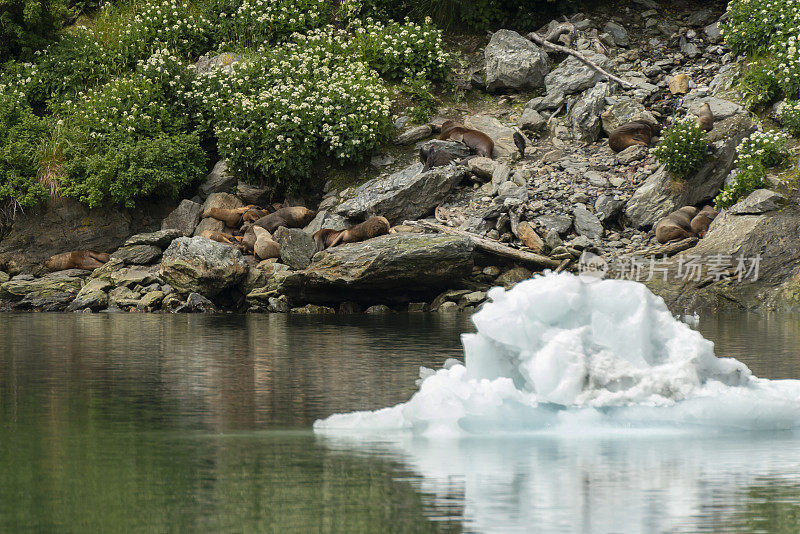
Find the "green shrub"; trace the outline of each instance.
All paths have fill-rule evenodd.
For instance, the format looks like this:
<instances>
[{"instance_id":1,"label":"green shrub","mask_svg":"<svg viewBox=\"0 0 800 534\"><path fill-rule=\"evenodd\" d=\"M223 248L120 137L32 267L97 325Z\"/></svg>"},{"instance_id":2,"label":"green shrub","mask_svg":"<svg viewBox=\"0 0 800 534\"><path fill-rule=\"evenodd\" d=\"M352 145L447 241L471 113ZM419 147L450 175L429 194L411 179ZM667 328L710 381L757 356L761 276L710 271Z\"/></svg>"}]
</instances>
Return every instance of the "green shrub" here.
<instances>
[{"instance_id":1,"label":"green shrub","mask_svg":"<svg viewBox=\"0 0 800 534\"><path fill-rule=\"evenodd\" d=\"M35 116L20 93L0 91L0 209L5 210L10 207L12 212L19 208L30 207L47 198L46 190L37 179L37 150L47 128L45 121Z\"/></svg>"},{"instance_id":2,"label":"green shrub","mask_svg":"<svg viewBox=\"0 0 800 534\"><path fill-rule=\"evenodd\" d=\"M655 156L658 161L666 166L669 171L681 177L685 177L699 166L706 157L709 151L709 147L706 134L698 126L694 117L688 117L676 122L666 130L659 145L654 151Z\"/></svg>"},{"instance_id":3,"label":"green shrub","mask_svg":"<svg viewBox=\"0 0 800 534\"><path fill-rule=\"evenodd\" d=\"M738 87L746 105L751 109L755 109L769 104L775 101L779 96L781 91L779 81L775 73L774 64L766 58L757 58L744 72Z\"/></svg>"},{"instance_id":4,"label":"green shrub","mask_svg":"<svg viewBox=\"0 0 800 534\"><path fill-rule=\"evenodd\" d=\"M66 0L2 0L0 4L0 64L8 59L22 57L29 60L34 51L44 47L47 43L71 16Z\"/></svg>"},{"instance_id":5,"label":"green shrub","mask_svg":"<svg viewBox=\"0 0 800 534\"><path fill-rule=\"evenodd\" d=\"M785 161L787 157L786 149L787 135L779 132L755 132L737 147L737 156L736 171L730 184L719 193L715 201L718 208L728 208L755 190L761 188L769 187L770 183L767 179L767 169L779 165Z\"/></svg>"},{"instance_id":6,"label":"green shrub","mask_svg":"<svg viewBox=\"0 0 800 534\"><path fill-rule=\"evenodd\" d=\"M423 123L427 122L436 109L436 100L431 91L430 83L423 77L414 77L410 76L403 79L398 88L413 104L405 109L404 113L408 115L415 123Z\"/></svg>"},{"instance_id":7,"label":"green shrub","mask_svg":"<svg viewBox=\"0 0 800 534\"><path fill-rule=\"evenodd\" d=\"M785 127L795 136L800 136L800 101L787 101L781 110L780 117L781 124Z\"/></svg>"}]
</instances>

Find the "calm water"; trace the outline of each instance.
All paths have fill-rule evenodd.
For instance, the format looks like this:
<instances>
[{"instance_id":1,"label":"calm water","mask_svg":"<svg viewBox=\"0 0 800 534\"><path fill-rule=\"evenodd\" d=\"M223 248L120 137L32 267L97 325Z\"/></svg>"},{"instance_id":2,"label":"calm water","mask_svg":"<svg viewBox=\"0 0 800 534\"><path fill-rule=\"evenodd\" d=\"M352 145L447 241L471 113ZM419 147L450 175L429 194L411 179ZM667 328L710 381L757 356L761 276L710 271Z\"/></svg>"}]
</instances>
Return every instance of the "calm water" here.
<instances>
[{"instance_id":1,"label":"calm water","mask_svg":"<svg viewBox=\"0 0 800 534\"><path fill-rule=\"evenodd\" d=\"M336 412L378 408L404 401L414 392L419 366L439 367L448 357L461 357L459 333L472 329L466 317L398 314L388 317L220 316L24 314L0 316L0 532L589 532L797 532L800 524L800 435L764 435L703 439L673 436L597 438L467 439L443 442L420 440L372 442L317 437L309 430L314 420ZM742 359L759 377L800 379L800 319L742 316L703 317L699 329L717 344L717 354Z\"/></svg>"}]
</instances>

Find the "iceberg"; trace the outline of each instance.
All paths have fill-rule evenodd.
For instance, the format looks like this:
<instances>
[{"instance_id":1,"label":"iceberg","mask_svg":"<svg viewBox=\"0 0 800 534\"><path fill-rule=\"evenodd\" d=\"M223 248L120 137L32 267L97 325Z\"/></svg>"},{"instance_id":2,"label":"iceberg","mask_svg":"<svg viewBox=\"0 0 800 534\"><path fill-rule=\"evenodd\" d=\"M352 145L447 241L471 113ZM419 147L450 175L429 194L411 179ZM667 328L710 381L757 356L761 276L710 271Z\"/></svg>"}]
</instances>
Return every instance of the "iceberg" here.
<instances>
[{"instance_id":1,"label":"iceberg","mask_svg":"<svg viewBox=\"0 0 800 534\"><path fill-rule=\"evenodd\" d=\"M321 434L394 434L433 437L454 437L507 434L559 434L578 435L661 430L672 432L706 432L710 430L793 430L800 426L800 381L757 379L744 364L734 359L715 357L713 343L672 315L663 300L638 282L589 278L563 273L539 275L510 289L494 288L488 292L489 301L471 317L478 332L462 335L464 363L450 359L440 370L421 369L418 390L407 402L374 411L337 414L315 422L314 431Z\"/></svg>"}]
</instances>

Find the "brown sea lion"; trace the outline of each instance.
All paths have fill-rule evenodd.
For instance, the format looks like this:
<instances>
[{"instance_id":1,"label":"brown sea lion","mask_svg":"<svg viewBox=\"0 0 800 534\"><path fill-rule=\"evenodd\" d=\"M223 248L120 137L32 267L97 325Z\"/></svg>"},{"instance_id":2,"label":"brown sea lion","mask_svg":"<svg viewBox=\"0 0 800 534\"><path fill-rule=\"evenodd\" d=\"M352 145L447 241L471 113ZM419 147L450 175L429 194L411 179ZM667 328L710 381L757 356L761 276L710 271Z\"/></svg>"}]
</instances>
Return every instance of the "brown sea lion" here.
<instances>
[{"instance_id":1,"label":"brown sea lion","mask_svg":"<svg viewBox=\"0 0 800 534\"><path fill-rule=\"evenodd\" d=\"M346 230L341 231L328 246L332 247L339 244L360 242L365 240L389 233L390 225L386 218L379 216L373 216L365 221Z\"/></svg>"},{"instance_id":2,"label":"brown sea lion","mask_svg":"<svg viewBox=\"0 0 800 534\"><path fill-rule=\"evenodd\" d=\"M234 244L237 240L233 235L222 232L211 230L206 230L201 232L200 236L220 243L229 244Z\"/></svg>"},{"instance_id":3,"label":"brown sea lion","mask_svg":"<svg viewBox=\"0 0 800 534\"><path fill-rule=\"evenodd\" d=\"M451 140L464 143L469 148L480 156L485 157L492 158L494 143L488 135L478 130L467 128L453 121L445 121L442 126L439 140Z\"/></svg>"},{"instance_id":4,"label":"brown sea lion","mask_svg":"<svg viewBox=\"0 0 800 534\"><path fill-rule=\"evenodd\" d=\"M45 267L51 271L57 271L69 269L73 269L93 270L102 266L109 260L110 254L88 250L78 250L54 255L45 261Z\"/></svg>"},{"instance_id":5,"label":"brown sea lion","mask_svg":"<svg viewBox=\"0 0 800 534\"><path fill-rule=\"evenodd\" d=\"M235 208L231 209L221 208L211 208L207 210L202 214L202 218L206 218L210 217L224 222L226 226L233 228L240 226L242 222L242 215L251 208L248 207L244 207L240 208Z\"/></svg>"},{"instance_id":6,"label":"brown sea lion","mask_svg":"<svg viewBox=\"0 0 800 534\"><path fill-rule=\"evenodd\" d=\"M691 229L698 237L703 238L706 234L711 223L715 218L720 213L711 206L705 206L699 213L692 218L690 225Z\"/></svg>"},{"instance_id":7,"label":"brown sea lion","mask_svg":"<svg viewBox=\"0 0 800 534\"><path fill-rule=\"evenodd\" d=\"M714 116L708 103L705 103L701 108L697 116L697 123L700 128L701 129L707 132L713 130L714 120Z\"/></svg>"},{"instance_id":8,"label":"brown sea lion","mask_svg":"<svg viewBox=\"0 0 800 534\"><path fill-rule=\"evenodd\" d=\"M524 136L518 132L515 131L513 135L513 139L516 146L523 160L525 156L525 151L527 144L527 142Z\"/></svg>"},{"instance_id":9,"label":"brown sea lion","mask_svg":"<svg viewBox=\"0 0 800 534\"><path fill-rule=\"evenodd\" d=\"M635 145L648 146L652 138L660 133L660 125L644 120L634 121L622 125L613 130L609 136L609 146L615 152L619 152L631 146Z\"/></svg>"},{"instance_id":10,"label":"brown sea lion","mask_svg":"<svg viewBox=\"0 0 800 534\"><path fill-rule=\"evenodd\" d=\"M319 252L329 247L342 231L341 230L325 229L320 229L312 235L316 246L315 251Z\"/></svg>"},{"instance_id":11,"label":"brown sea lion","mask_svg":"<svg viewBox=\"0 0 800 534\"><path fill-rule=\"evenodd\" d=\"M690 206L685 206L671 213L659 221L655 227L655 235L659 243L665 243L670 241L693 237L696 235L692 230L691 223L692 219L698 212L697 208Z\"/></svg>"},{"instance_id":12,"label":"brown sea lion","mask_svg":"<svg viewBox=\"0 0 800 534\"><path fill-rule=\"evenodd\" d=\"M253 248L253 252L259 259L263 260L271 258L280 258L280 247L278 243L272 239L271 234L263 228L258 226L251 227L256 238Z\"/></svg>"},{"instance_id":13,"label":"brown sea lion","mask_svg":"<svg viewBox=\"0 0 800 534\"><path fill-rule=\"evenodd\" d=\"M307 225L316 215L316 211L310 210L304 207L288 207L282 208L270 214L260 218L252 224L263 228L270 232L274 232L279 226L283 226L287 228L301 228Z\"/></svg>"},{"instance_id":14,"label":"brown sea lion","mask_svg":"<svg viewBox=\"0 0 800 534\"><path fill-rule=\"evenodd\" d=\"M264 209L258 208L250 209L242 214L242 219L244 223L253 222L272 213L276 211L272 206L268 206L268 207Z\"/></svg>"}]
</instances>

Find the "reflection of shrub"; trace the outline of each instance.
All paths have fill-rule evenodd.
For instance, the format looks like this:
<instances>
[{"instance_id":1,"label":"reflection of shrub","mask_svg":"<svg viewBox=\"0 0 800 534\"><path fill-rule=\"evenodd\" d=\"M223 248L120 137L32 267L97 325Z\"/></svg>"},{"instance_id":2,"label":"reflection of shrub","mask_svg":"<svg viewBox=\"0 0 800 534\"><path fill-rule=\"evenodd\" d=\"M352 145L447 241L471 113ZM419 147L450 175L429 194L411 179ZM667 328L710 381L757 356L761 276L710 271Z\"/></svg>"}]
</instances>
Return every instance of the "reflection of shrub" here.
<instances>
[{"instance_id":1,"label":"reflection of shrub","mask_svg":"<svg viewBox=\"0 0 800 534\"><path fill-rule=\"evenodd\" d=\"M731 206L755 190L761 188L770 187L767 178L767 168L778 166L787 158L786 147L787 135L779 132L756 132L737 146L737 156L736 172L731 182L716 198L716 205L720 208L725 208Z\"/></svg>"},{"instance_id":2,"label":"reflection of shrub","mask_svg":"<svg viewBox=\"0 0 800 534\"><path fill-rule=\"evenodd\" d=\"M709 147L706 134L698 126L694 117L688 117L677 122L666 130L659 145L654 152L656 159L666 166L668 170L681 177L685 177L702 163L708 153Z\"/></svg>"},{"instance_id":3,"label":"reflection of shrub","mask_svg":"<svg viewBox=\"0 0 800 534\"><path fill-rule=\"evenodd\" d=\"M18 94L0 92L0 211L10 206L13 210L18 207L29 207L46 198L46 191L37 179L37 149L47 129L45 121L35 116L29 106L23 102Z\"/></svg>"}]
</instances>

